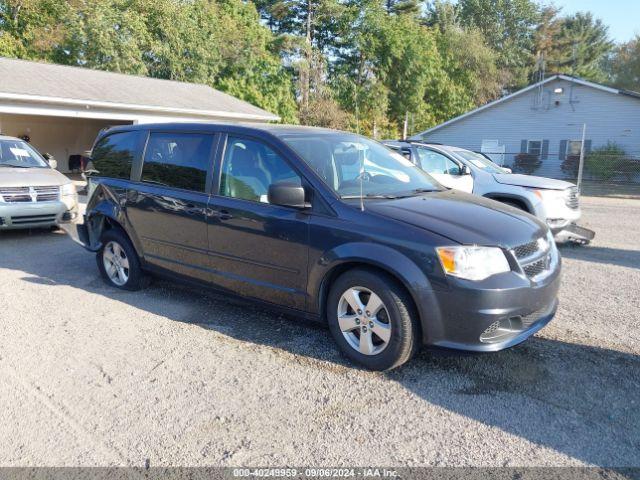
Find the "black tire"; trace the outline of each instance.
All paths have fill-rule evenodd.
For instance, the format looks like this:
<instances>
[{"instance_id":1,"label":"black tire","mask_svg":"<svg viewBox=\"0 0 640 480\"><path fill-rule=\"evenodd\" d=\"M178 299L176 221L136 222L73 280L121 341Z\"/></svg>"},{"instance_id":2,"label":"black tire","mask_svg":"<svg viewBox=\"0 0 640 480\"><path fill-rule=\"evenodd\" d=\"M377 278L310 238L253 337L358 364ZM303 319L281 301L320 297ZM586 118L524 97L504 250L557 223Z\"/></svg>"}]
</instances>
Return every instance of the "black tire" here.
<instances>
[{"instance_id":1,"label":"black tire","mask_svg":"<svg viewBox=\"0 0 640 480\"><path fill-rule=\"evenodd\" d=\"M393 369L405 363L412 358L420 344L420 330L417 317L411 298L404 288L391 277L381 272L364 268L358 268L343 273L331 286L327 300L327 318L332 335L342 352L351 360L371 370L382 371ZM388 312L388 321L391 326L390 340L385 348L379 353L372 355L365 355L351 346L341 331L338 320L338 310L341 297L349 289L355 287L364 287L379 296Z\"/></svg>"},{"instance_id":2,"label":"black tire","mask_svg":"<svg viewBox=\"0 0 640 480\"><path fill-rule=\"evenodd\" d=\"M101 247L96 256L97 265L103 279L110 286L124 290L135 291L139 290L143 287L144 277L139 258L127 235L119 229L114 228L105 231L101 237ZM105 247L112 242L120 246L125 253L128 261L128 277L125 283L120 285L114 282L110 277L105 268L104 261Z\"/></svg>"}]
</instances>

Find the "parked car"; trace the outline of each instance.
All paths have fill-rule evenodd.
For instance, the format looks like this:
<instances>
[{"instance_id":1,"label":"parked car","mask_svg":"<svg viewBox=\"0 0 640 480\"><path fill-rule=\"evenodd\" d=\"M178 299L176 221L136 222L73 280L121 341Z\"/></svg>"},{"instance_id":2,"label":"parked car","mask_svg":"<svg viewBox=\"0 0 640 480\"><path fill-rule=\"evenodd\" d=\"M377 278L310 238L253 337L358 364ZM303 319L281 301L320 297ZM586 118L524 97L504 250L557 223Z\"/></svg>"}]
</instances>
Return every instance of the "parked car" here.
<instances>
[{"instance_id":1,"label":"parked car","mask_svg":"<svg viewBox=\"0 0 640 480\"><path fill-rule=\"evenodd\" d=\"M528 175L512 174L510 169L500 167L483 154L452 146L411 141L389 141L382 142L387 146L401 153L445 186L492 199L533 214L548 225L554 234L561 239L571 239L587 242L593 238L593 232L577 226L576 223L581 217L577 187L570 182Z\"/></svg>"},{"instance_id":2,"label":"parked car","mask_svg":"<svg viewBox=\"0 0 640 480\"><path fill-rule=\"evenodd\" d=\"M326 321L337 344L348 357L371 369L386 370L406 362L421 345L476 351L497 351L522 342L549 322L555 314L562 262L547 226L530 215L489 200L441 187L435 180L407 160L374 141L353 134L321 129L275 125L250 126L203 124L166 124L115 127L99 135L92 152L93 176L89 177L90 196L83 223L65 226L75 240L97 254L97 264L104 280L115 288L139 290L145 272L193 281L301 316Z\"/></svg>"},{"instance_id":3,"label":"parked car","mask_svg":"<svg viewBox=\"0 0 640 480\"><path fill-rule=\"evenodd\" d=\"M29 144L20 139L6 136L0 136L0 230L49 227L61 222L73 220L78 215L77 196L75 186L68 178L55 170L55 161L50 157L46 159Z\"/></svg>"}]
</instances>

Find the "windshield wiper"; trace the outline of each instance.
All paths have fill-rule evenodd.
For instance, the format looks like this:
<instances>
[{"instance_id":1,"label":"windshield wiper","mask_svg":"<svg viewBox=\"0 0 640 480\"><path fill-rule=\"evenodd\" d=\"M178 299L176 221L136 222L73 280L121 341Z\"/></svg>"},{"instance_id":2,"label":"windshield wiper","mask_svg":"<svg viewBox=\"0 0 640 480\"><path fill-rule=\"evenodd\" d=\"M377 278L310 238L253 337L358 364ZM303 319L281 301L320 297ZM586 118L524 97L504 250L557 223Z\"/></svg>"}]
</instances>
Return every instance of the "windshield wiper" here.
<instances>
[{"instance_id":1,"label":"windshield wiper","mask_svg":"<svg viewBox=\"0 0 640 480\"><path fill-rule=\"evenodd\" d=\"M19 165L5 164L0 164L0 167L13 168L32 168L29 166Z\"/></svg>"},{"instance_id":2,"label":"windshield wiper","mask_svg":"<svg viewBox=\"0 0 640 480\"><path fill-rule=\"evenodd\" d=\"M368 199L394 199L398 198L398 196L389 194L373 194L369 193L362 196L363 198ZM359 195L344 195L340 197L343 199L358 199L362 197Z\"/></svg>"},{"instance_id":3,"label":"windshield wiper","mask_svg":"<svg viewBox=\"0 0 640 480\"><path fill-rule=\"evenodd\" d=\"M401 195L400 194L399 198L403 198L420 195L420 194L433 192L437 191L441 191L439 189L431 188L419 188L415 189L412 189L410 193Z\"/></svg>"}]
</instances>

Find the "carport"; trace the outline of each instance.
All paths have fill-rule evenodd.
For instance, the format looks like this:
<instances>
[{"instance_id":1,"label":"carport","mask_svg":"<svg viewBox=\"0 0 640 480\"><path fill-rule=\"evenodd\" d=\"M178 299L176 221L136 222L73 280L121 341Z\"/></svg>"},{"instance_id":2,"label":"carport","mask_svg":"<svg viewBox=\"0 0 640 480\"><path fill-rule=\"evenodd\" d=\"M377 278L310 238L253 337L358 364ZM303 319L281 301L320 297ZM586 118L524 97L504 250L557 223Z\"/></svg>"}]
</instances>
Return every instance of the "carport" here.
<instances>
[{"instance_id":1,"label":"carport","mask_svg":"<svg viewBox=\"0 0 640 480\"><path fill-rule=\"evenodd\" d=\"M131 121L88 119L40 115L7 114L3 113L0 116L0 130L3 134L18 137L28 136L31 143L42 153L50 153L58 162L58 169L63 172L69 172L74 165L70 165L69 158L74 155L81 155L86 151L90 149L98 132L105 127L132 123Z\"/></svg>"},{"instance_id":2,"label":"carport","mask_svg":"<svg viewBox=\"0 0 640 480\"><path fill-rule=\"evenodd\" d=\"M191 122L232 121L255 122L278 121L278 116L205 85L165 80L13 59L0 58L0 130L1 134L27 138L42 153L48 153L56 157L59 171L70 172L70 160L90 149L98 132L105 127L126 124L158 122Z\"/></svg>"}]
</instances>

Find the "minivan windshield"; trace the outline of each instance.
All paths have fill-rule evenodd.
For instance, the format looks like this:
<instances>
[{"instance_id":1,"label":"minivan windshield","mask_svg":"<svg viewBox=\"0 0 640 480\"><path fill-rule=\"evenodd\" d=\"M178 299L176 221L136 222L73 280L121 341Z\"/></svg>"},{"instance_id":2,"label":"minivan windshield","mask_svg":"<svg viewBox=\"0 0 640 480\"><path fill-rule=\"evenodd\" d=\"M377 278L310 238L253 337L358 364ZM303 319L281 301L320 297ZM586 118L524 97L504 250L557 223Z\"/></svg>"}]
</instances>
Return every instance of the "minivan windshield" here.
<instances>
[{"instance_id":1,"label":"minivan windshield","mask_svg":"<svg viewBox=\"0 0 640 480\"><path fill-rule=\"evenodd\" d=\"M21 140L4 139L0 139L0 168L4 167L19 168L48 168L48 164L36 151L25 142Z\"/></svg>"},{"instance_id":2,"label":"minivan windshield","mask_svg":"<svg viewBox=\"0 0 640 480\"><path fill-rule=\"evenodd\" d=\"M340 132L318 133L287 134L281 137L306 163L314 169L325 182L330 187L342 198L359 198L361 194L369 198L390 198L415 195L445 189L438 182L401 155L392 151L379 143L358 135Z\"/></svg>"},{"instance_id":3,"label":"minivan windshield","mask_svg":"<svg viewBox=\"0 0 640 480\"><path fill-rule=\"evenodd\" d=\"M454 154L471 163L476 167L488 173L497 174L507 173L507 171L496 164L484 156L480 154L471 151L465 150L454 150Z\"/></svg>"}]
</instances>

